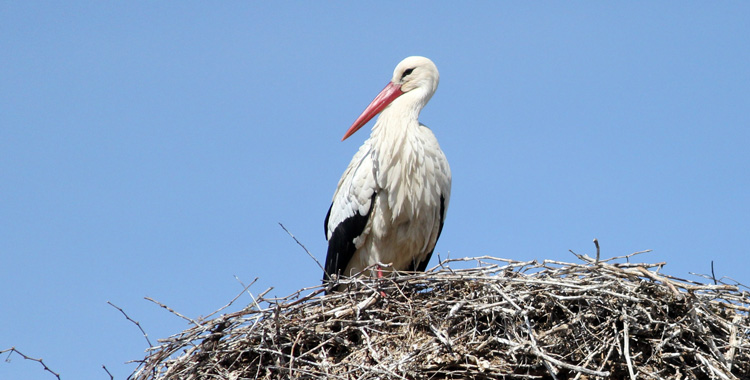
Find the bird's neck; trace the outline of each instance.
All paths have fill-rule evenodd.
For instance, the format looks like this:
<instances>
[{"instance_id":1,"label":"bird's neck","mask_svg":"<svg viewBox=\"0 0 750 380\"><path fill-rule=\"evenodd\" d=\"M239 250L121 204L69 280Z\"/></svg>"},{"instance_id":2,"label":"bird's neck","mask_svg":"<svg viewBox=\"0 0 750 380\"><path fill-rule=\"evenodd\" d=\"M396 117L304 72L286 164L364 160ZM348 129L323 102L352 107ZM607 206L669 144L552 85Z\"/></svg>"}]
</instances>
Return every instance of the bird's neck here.
<instances>
[{"instance_id":1,"label":"bird's neck","mask_svg":"<svg viewBox=\"0 0 750 380\"><path fill-rule=\"evenodd\" d=\"M410 140L410 136L414 135L419 126L418 113L387 112L391 109L386 109L381 114L373 127L370 138L376 146L377 149L383 151L392 151L400 149L406 143Z\"/></svg>"},{"instance_id":2,"label":"bird's neck","mask_svg":"<svg viewBox=\"0 0 750 380\"><path fill-rule=\"evenodd\" d=\"M415 132L419 125L418 117L424 105L423 99L412 93L407 93L398 98L382 111L373 127L372 131L371 138L375 138L391 144L402 142L405 137Z\"/></svg>"},{"instance_id":3,"label":"bird's neck","mask_svg":"<svg viewBox=\"0 0 750 380\"><path fill-rule=\"evenodd\" d=\"M382 112L373 129L369 140L377 184L383 190L387 200L387 206L394 220L415 214L414 207L418 204L412 200L418 195L412 193L420 190L410 185L410 177L417 175L416 167L420 161L420 125L417 118L418 111L408 112L390 107Z\"/></svg>"},{"instance_id":4,"label":"bird's neck","mask_svg":"<svg viewBox=\"0 0 750 380\"><path fill-rule=\"evenodd\" d=\"M415 91L403 95L390 104L380 115L372 130L369 141L372 148L371 152L378 185L384 189L388 200L388 207L392 213L391 217L395 220L403 217L407 218L416 214L417 199L421 196L423 189L415 184L421 184L423 175L420 168L424 153L425 141L433 137L427 128L422 127L418 120L420 112L430 97ZM416 182L411 180L417 177Z\"/></svg>"}]
</instances>

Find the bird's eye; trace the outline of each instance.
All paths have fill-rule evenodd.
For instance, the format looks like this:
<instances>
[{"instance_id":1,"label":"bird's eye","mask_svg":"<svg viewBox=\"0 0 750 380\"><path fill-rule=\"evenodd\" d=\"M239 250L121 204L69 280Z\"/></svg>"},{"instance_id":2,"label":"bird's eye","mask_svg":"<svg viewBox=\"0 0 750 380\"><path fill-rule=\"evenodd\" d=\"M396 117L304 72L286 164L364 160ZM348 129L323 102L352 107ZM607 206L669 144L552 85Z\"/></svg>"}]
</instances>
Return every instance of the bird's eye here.
<instances>
[{"instance_id":1,"label":"bird's eye","mask_svg":"<svg viewBox=\"0 0 750 380\"><path fill-rule=\"evenodd\" d=\"M414 68L410 68L406 70L405 70L403 74L402 75L401 79L402 79L409 75L413 72Z\"/></svg>"}]
</instances>

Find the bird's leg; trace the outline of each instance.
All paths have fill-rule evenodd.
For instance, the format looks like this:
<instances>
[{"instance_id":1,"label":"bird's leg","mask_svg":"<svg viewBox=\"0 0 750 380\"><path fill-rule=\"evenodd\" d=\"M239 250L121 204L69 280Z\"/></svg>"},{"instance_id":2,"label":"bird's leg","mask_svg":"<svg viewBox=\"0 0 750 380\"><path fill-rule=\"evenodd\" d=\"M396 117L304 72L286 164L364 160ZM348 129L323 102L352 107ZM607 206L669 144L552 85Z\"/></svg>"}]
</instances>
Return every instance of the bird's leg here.
<instances>
[{"instance_id":1,"label":"bird's leg","mask_svg":"<svg viewBox=\"0 0 750 380\"><path fill-rule=\"evenodd\" d=\"M383 276L382 270L379 264L376 271L378 280L383 278ZM383 298L387 297L386 296L385 292L381 290L380 293Z\"/></svg>"}]
</instances>

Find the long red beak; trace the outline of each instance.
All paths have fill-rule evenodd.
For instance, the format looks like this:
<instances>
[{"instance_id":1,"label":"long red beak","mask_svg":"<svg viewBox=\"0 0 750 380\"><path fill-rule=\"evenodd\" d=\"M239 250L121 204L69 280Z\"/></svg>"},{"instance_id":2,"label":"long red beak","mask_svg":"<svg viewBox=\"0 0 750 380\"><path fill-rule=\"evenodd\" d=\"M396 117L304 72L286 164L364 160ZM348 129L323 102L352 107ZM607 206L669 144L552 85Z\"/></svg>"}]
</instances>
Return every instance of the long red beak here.
<instances>
[{"instance_id":1,"label":"long red beak","mask_svg":"<svg viewBox=\"0 0 750 380\"><path fill-rule=\"evenodd\" d=\"M379 113L387 106L403 93L400 88L402 86L390 82L375 98L367 107L352 125L341 140L343 141L353 134Z\"/></svg>"}]
</instances>

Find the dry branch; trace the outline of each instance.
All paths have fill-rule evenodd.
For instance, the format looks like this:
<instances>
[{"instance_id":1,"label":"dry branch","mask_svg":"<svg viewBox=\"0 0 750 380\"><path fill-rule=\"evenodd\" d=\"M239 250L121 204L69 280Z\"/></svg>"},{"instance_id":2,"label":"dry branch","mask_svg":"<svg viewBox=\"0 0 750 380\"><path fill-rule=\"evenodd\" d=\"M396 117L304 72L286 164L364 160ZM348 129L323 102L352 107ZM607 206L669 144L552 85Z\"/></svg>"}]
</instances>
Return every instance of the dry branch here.
<instances>
[{"instance_id":1,"label":"dry branch","mask_svg":"<svg viewBox=\"0 0 750 380\"><path fill-rule=\"evenodd\" d=\"M444 261L427 272L402 274L380 280L346 279L341 283L354 285L348 291L324 295L322 286L303 289L285 298L254 297L247 309L206 320L190 320L194 325L183 332L160 341L160 346L152 348L131 377L135 380L178 379L285 379L289 378L330 379L590 379L601 378L626 379L750 379L750 294L737 286L718 282L707 284L679 279L658 272L665 264L614 263L612 259L598 260L579 255L584 264L553 261L524 262L488 257ZM450 262L476 260L477 268L450 269Z\"/></svg>"},{"instance_id":2,"label":"dry branch","mask_svg":"<svg viewBox=\"0 0 750 380\"><path fill-rule=\"evenodd\" d=\"M6 357L6 362L10 362L11 354L15 353L23 358L23 359L38 362L43 368L43 370L48 372L55 376L59 380L61 379L60 374L54 371L47 366L41 358L34 358L26 355L14 347L10 347L12 348L0 350L0 355L1 355L7 352L8 354L7 359Z\"/></svg>"}]
</instances>

